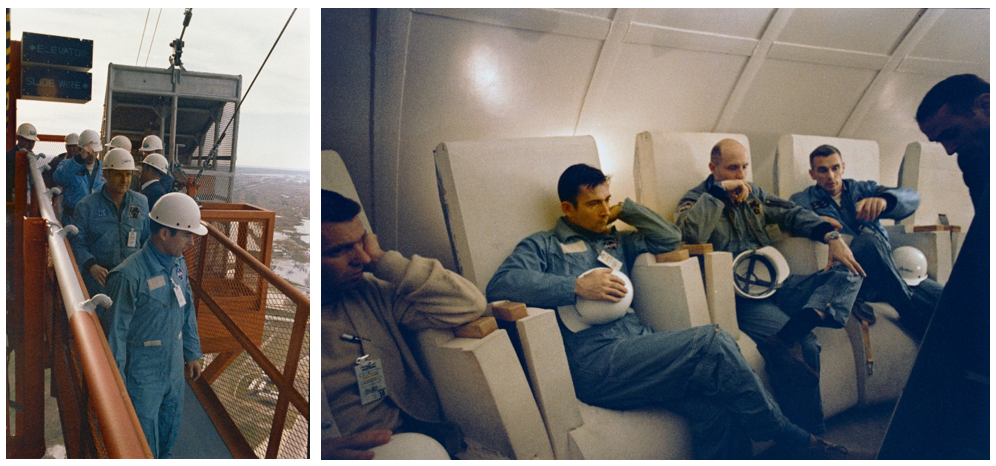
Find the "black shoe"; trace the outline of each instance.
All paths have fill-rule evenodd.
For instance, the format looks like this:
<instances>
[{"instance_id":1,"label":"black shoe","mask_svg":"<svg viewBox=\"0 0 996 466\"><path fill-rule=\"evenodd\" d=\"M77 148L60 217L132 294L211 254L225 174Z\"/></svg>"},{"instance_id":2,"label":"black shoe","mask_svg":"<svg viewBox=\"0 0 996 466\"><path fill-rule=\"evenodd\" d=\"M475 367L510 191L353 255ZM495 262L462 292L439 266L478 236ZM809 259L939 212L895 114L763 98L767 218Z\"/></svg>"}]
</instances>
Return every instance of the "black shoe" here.
<instances>
[{"instance_id":1,"label":"black shoe","mask_svg":"<svg viewBox=\"0 0 996 466\"><path fill-rule=\"evenodd\" d=\"M802 359L800 343L796 343L791 349L775 334L757 343L758 350L768 364L775 366L794 382L802 386L814 386L819 384L819 374Z\"/></svg>"},{"instance_id":2,"label":"black shoe","mask_svg":"<svg viewBox=\"0 0 996 466\"><path fill-rule=\"evenodd\" d=\"M852 306L851 313L857 318L868 323L869 326L875 324L876 320L877 320L873 309L870 305L862 301L855 301L854 305Z\"/></svg>"}]
</instances>

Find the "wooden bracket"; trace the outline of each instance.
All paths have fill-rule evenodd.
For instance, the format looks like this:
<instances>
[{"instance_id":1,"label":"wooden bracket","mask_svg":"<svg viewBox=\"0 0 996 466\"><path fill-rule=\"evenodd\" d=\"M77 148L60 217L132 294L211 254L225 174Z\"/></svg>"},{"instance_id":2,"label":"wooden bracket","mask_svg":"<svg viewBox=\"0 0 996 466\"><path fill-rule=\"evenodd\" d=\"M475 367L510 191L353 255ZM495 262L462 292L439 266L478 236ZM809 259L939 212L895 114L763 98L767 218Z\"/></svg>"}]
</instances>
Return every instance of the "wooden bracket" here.
<instances>
[{"instance_id":1,"label":"wooden bracket","mask_svg":"<svg viewBox=\"0 0 996 466\"><path fill-rule=\"evenodd\" d=\"M688 249L679 249L665 253L658 254L655 256L658 263L680 262L689 258L690 257Z\"/></svg>"},{"instance_id":2,"label":"wooden bracket","mask_svg":"<svg viewBox=\"0 0 996 466\"><path fill-rule=\"evenodd\" d=\"M526 305L522 303L507 301L496 301L498 302L489 303L488 305L494 318L503 321L514 322L527 316Z\"/></svg>"},{"instance_id":3,"label":"wooden bracket","mask_svg":"<svg viewBox=\"0 0 996 466\"><path fill-rule=\"evenodd\" d=\"M481 317L474 321L455 328L454 332L457 337L472 338L483 338L498 329L496 320L492 317Z\"/></svg>"}]
</instances>

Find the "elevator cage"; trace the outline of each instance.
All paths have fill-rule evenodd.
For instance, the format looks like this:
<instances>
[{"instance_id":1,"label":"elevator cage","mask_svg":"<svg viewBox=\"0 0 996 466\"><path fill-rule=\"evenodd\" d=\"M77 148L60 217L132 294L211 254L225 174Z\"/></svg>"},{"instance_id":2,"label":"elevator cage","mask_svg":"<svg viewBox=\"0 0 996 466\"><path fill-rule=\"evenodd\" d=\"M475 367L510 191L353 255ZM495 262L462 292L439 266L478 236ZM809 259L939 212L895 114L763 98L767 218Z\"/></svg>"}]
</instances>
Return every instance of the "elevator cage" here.
<instances>
[{"instance_id":1,"label":"elevator cage","mask_svg":"<svg viewBox=\"0 0 996 466\"><path fill-rule=\"evenodd\" d=\"M115 136L124 135L131 141L136 162L140 162L144 154L139 151L146 135L157 135L163 142L163 154L169 161L171 167L178 167L191 179L199 174L197 196L204 201L230 202L232 198L239 124L236 110L241 94L242 76L185 71L181 69L164 69L111 64L109 66L101 137L105 144ZM216 156L211 157L211 151L221 134L225 134L218 145ZM173 177L179 178L174 168Z\"/></svg>"}]
</instances>

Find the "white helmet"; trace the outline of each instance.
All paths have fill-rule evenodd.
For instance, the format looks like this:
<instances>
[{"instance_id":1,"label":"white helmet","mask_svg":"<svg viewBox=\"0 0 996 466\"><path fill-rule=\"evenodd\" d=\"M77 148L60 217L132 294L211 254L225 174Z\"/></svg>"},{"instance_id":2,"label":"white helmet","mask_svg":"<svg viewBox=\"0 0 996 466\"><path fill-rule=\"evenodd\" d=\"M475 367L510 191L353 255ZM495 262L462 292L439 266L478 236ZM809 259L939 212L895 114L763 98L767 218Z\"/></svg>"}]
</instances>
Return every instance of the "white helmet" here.
<instances>
[{"instance_id":1,"label":"white helmet","mask_svg":"<svg viewBox=\"0 0 996 466\"><path fill-rule=\"evenodd\" d=\"M132 150L132 144L129 138L123 135L119 135L112 138L108 146L124 149L128 151Z\"/></svg>"},{"instance_id":2,"label":"white helmet","mask_svg":"<svg viewBox=\"0 0 996 466\"><path fill-rule=\"evenodd\" d=\"M111 148L103 159L103 168L106 170L135 170L134 160L130 152L122 148Z\"/></svg>"},{"instance_id":3,"label":"white helmet","mask_svg":"<svg viewBox=\"0 0 996 466\"><path fill-rule=\"evenodd\" d=\"M909 246L902 246L895 249L892 254L893 259L901 276L908 286L918 286L927 276L927 260L925 256L919 249Z\"/></svg>"},{"instance_id":4,"label":"white helmet","mask_svg":"<svg viewBox=\"0 0 996 466\"><path fill-rule=\"evenodd\" d=\"M156 153L151 153L146 156L142 163L150 166L154 168L159 172L164 175L168 173L168 163L166 159L163 155Z\"/></svg>"},{"instance_id":5,"label":"white helmet","mask_svg":"<svg viewBox=\"0 0 996 466\"><path fill-rule=\"evenodd\" d=\"M150 219L164 226L191 232L202 236L207 233L207 228L200 223L201 216L199 207L194 199L183 193L174 192L163 195L153 206L149 214Z\"/></svg>"},{"instance_id":6,"label":"white helmet","mask_svg":"<svg viewBox=\"0 0 996 466\"><path fill-rule=\"evenodd\" d=\"M733 266L735 290L738 295L745 298L760 299L766 298L775 293L777 289L789 277L789 266L785 258L778 250L771 246L766 246L758 249L746 251L740 254L734 259Z\"/></svg>"},{"instance_id":7,"label":"white helmet","mask_svg":"<svg viewBox=\"0 0 996 466\"><path fill-rule=\"evenodd\" d=\"M67 146L71 146L75 145L78 146L80 138L78 134L74 133L71 133L66 136L65 141L65 145Z\"/></svg>"},{"instance_id":8,"label":"white helmet","mask_svg":"<svg viewBox=\"0 0 996 466\"><path fill-rule=\"evenodd\" d=\"M139 150L142 152L163 151L163 145L162 141L158 136L154 135L149 135L143 139L141 148Z\"/></svg>"},{"instance_id":9,"label":"white helmet","mask_svg":"<svg viewBox=\"0 0 996 466\"><path fill-rule=\"evenodd\" d=\"M90 146L94 152L99 152L103 150L103 146L101 144L99 135L96 131L87 129L81 132L79 136L79 144L81 149Z\"/></svg>"},{"instance_id":10,"label":"white helmet","mask_svg":"<svg viewBox=\"0 0 996 466\"><path fill-rule=\"evenodd\" d=\"M29 123L24 123L19 125L16 132L18 137L22 137L29 140L36 141L38 140L37 133L35 126Z\"/></svg>"},{"instance_id":11,"label":"white helmet","mask_svg":"<svg viewBox=\"0 0 996 466\"><path fill-rule=\"evenodd\" d=\"M615 270L611 273L624 281L627 294L618 302L598 300L589 300L581 297L577 297L575 306L565 306L560 313L562 319L567 327L573 331L579 331L574 328L582 329L588 326L605 324L616 320L627 313L633 298L633 286L628 277L620 271ZM578 277L583 277L596 270L607 270L604 268L597 268L586 271Z\"/></svg>"},{"instance_id":12,"label":"white helmet","mask_svg":"<svg viewBox=\"0 0 996 466\"><path fill-rule=\"evenodd\" d=\"M449 460L450 457L445 449L439 442L424 434L411 432L405 432L392 435L388 443L368 449L375 454L374 460Z\"/></svg>"}]
</instances>

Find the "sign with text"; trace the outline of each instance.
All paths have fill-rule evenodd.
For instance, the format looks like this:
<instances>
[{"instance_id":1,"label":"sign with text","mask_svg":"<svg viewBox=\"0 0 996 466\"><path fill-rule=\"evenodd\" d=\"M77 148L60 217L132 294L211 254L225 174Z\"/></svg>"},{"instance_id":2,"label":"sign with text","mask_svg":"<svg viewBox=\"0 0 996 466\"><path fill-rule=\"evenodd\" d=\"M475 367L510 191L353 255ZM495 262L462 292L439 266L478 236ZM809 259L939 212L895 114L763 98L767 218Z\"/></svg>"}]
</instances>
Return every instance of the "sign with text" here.
<instances>
[{"instance_id":1,"label":"sign with text","mask_svg":"<svg viewBox=\"0 0 996 466\"><path fill-rule=\"evenodd\" d=\"M91 100L92 82L92 73L42 66L22 66L21 99L65 102L84 103Z\"/></svg>"},{"instance_id":2,"label":"sign with text","mask_svg":"<svg viewBox=\"0 0 996 466\"><path fill-rule=\"evenodd\" d=\"M22 36L22 64L33 64L64 68L79 71L87 71L92 68L93 54L93 41L89 40L24 32Z\"/></svg>"}]
</instances>

